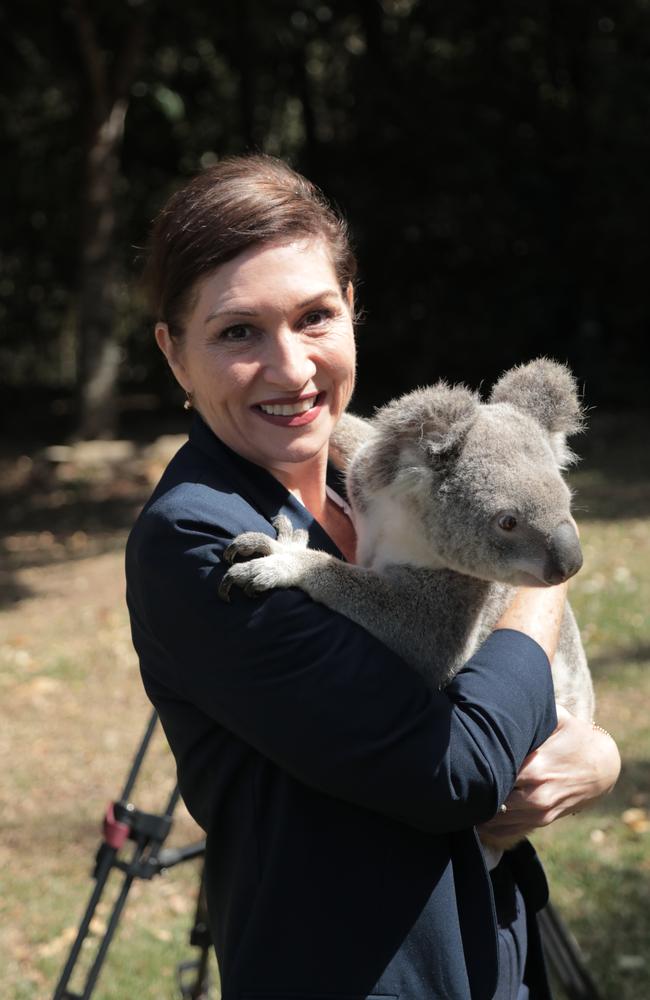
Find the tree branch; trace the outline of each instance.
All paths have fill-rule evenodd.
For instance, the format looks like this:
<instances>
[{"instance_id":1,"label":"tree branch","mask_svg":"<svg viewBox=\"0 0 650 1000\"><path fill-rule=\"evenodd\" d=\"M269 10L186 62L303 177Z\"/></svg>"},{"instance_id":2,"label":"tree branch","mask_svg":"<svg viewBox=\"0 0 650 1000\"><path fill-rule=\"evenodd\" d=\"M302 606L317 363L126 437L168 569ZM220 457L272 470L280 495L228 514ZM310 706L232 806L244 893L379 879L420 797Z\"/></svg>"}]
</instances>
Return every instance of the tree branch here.
<instances>
[{"instance_id":1,"label":"tree branch","mask_svg":"<svg viewBox=\"0 0 650 1000\"><path fill-rule=\"evenodd\" d=\"M142 52L145 40L145 31L148 9L146 2L141 4L125 35L117 57L112 93L112 100L117 101L125 99L128 95Z\"/></svg>"},{"instance_id":2,"label":"tree branch","mask_svg":"<svg viewBox=\"0 0 650 1000\"><path fill-rule=\"evenodd\" d=\"M107 111L110 103L108 82L104 56L98 43L93 21L86 8L83 0L70 0L75 26L77 33L82 60L86 70L94 97L95 106L101 109L102 117Z\"/></svg>"}]
</instances>

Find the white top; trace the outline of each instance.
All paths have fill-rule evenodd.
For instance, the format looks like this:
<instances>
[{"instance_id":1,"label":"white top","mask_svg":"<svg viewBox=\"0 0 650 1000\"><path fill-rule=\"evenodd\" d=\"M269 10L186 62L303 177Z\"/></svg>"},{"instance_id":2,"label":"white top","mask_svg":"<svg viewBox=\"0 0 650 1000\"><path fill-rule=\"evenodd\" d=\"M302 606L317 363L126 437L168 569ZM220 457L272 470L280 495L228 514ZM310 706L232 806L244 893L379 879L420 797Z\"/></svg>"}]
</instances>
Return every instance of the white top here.
<instances>
[{"instance_id":1,"label":"white top","mask_svg":"<svg viewBox=\"0 0 650 1000\"><path fill-rule=\"evenodd\" d=\"M352 521L352 510L348 503L327 484L326 485L326 493L329 499L331 499Z\"/></svg>"}]
</instances>

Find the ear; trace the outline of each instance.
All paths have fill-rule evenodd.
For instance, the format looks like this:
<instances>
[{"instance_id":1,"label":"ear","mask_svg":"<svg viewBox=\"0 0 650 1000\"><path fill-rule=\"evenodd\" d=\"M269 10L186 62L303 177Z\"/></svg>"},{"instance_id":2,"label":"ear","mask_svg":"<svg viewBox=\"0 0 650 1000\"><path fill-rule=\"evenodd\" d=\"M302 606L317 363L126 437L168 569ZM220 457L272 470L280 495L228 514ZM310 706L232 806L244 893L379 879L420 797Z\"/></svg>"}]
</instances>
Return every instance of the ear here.
<instances>
[{"instance_id":1,"label":"ear","mask_svg":"<svg viewBox=\"0 0 650 1000\"><path fill-rule=\"evenodd\" d=\"M566 435L575 434L584 428L584 412L580 400L576 381L567 366L549 359L541 358L527 364L516 367L503 375L493 388L490 399L491 403L504 402L509 403L531 416L548 432L557 459L561 467L576 459L566 444Z\"/></svg>"},{"instance_id":2,"label":"ear","mask_svg":"<svg viewBox=\"0 0 650 1000\"><path fill-rule=\"evenodd\" d=\"M479 406L479 399L474 393L462 386L451 387L442 381L433 386L412 392L388 404L377 413L373 422L378 432L376 450L382 452L381 459L374 468L380 473L378 485L388 485L405 465L419 465L441 470L456 454Z\"/></svg>"},{"instance_id":3,"label":"ear","mask_svg":"<svg viewBox=\"0 0 650 1000\"><path fill-rule=\"evenodd\" d=\"M155 328L155 338L158 346L165 356L170 367L176 379L181 387L187 392L191 392L192 388L187 371L183 362L183 352L182 345L171 337L168 327L166 323L158 322Z\"/></svg>"},{"instance_id":4,"label":"ear","mask_svg":"<svg viewBox=\"0 0 650 1000\"><path fill-rule=\"evenodd\" d=\"M411 392L391 402L377 412L375 419L378 425L390 430L395 436L407 438L411 441L428 442L434 445L441 445L453 431L473 417L479 404L477 395L463 386L449 386L443 380L432 386Z\"/></svg>"}]
</instances>

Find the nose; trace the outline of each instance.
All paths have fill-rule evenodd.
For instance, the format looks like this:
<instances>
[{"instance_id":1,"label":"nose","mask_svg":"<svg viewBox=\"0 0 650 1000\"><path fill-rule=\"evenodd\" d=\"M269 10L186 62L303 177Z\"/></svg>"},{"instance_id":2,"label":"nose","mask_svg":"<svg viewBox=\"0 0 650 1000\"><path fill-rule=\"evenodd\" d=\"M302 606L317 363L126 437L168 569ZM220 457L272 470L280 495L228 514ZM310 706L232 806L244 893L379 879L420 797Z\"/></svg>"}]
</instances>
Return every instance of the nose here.
<instances>
[{"instance_id":1,"label":"nose","mask_svg":"<svg viewBox=\"0 0 650 1000\"><path fill-rule=\"evenodd\" d=\"M310 354L310 345L304 341L301 336L288 329L277 330L273 336L268 338L265 362L265 377L268 382L284 389L296 390L302 388L316 373L317 367Z\"/></svg>"},{"instance_id":2,"label":"nose","mask_svg":"<svg viewBox=\"0 0 650 1000\"><path fill-rule=\"evenodd\" d=\"M583 557L577 533L571 522L564 522L555 529L552 535L544 573L545 582L549 584L557 584L565 581L578 572L583 563Z\"/></svg>"}]
</instances>

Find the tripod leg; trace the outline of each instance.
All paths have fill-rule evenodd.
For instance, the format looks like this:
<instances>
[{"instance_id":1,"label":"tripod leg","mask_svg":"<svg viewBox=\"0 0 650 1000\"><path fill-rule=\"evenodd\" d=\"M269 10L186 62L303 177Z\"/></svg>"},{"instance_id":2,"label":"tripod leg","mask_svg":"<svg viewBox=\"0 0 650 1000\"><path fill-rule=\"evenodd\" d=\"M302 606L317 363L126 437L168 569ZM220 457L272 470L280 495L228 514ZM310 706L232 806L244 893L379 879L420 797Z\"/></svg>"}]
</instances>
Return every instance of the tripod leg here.
<instances>
[{"instance_id":1,"label":"tripod leg","mask_svg":"<svg viewBox=\"0 0 650 1000\"><path fill-rule=\"evenodd\" d=\"M112 803L104 820L104 840L98 852L94 874L95 885L80 924L78 932L53 995L53 1000L65 1000L73 995L67 989L84 942L88 934L91 922L111 871L118 864L117 854L130 832L129 825L115 820L114 808L118 803ZM112 916L87 980L81 1000L86 1000L91 994L134 876L127 875L114 907ZM122 794L121 803L126 803L134 786L155 729L158 717L155 709L149 718L146 729L131 766ZM179 797L177 785L168 802L166 814L170 819ZM140 841L135 851L132 863L139 861L143 851L144 840Z\"/></svg>"},{"instance_id":2,"label":"tripod leg","mask_svg":"<svg viewBox=\"0 0 650 1000\"><path fill-rule=\"evenodd\" d=\"M571 1000L602 1000L575 941L553 905L549 902L538 916L544 952L551 968L556 975L567 997Z\"/></svg>"},{"instance_id":3,"label":"tripod leg","mask_svg":"<svg viewBox=\"0 0 650 1000\"><path fill-rule=\"evenodd\" d=\"M123 883L117 898L114 904L110 919L87 978L85 988L80 1000L87 1000L90 996L95 985L107 952L115 931L133 881L133 876L125 875Z\"/></svg>"},{"instance_id":4,"label":"tripod leg","mask_svg":"<svg viewBox=\"0 0 650 1000\"><path fill-rule=\"evenodd\" d=\"M96 871L96 883L88 903L75 940L53 996L53 1000L65 1000L68 983L85 939L88 933L89 927L114 862L116 851L109 848L104 852Z\"/></svg>"},{"instance_id":5,"label":"tripod leg","mask_svg":"<svg viewBox=\"0 0 650 1000\"><path fill-rule=\"evenodd\" d=\"M110 804L104 819L104 840L98 851L93 876L96 882L52 1000L89 1000L96 983L134 879L150 879L165 869L204 854L204 841L184 847L164 850L163 845L171 827L173 814L180 797L178 785L174 787L163 814L149 814L135 808L129 799L157 723L157 714L154 710L149 720L145 733L134 759L120 800ZM69 992L68 986L99 901L112 868L119 868L125 878L115 900L109 921L87 976L83 994ZM196 989L190 996L190 1000L208 1000L208 962L210 945L209 934L199 963L191 963L200 969ZM128 839L136 842L131 861L124 862L117 856Z\"/></svg>"},{"instance_id":6,"label":"tripod leg","mask_svg":"<svg viewBox=\"0 0 650 1000\"><path fill-rule=\"evenodd\" d=\"M155 729L158 717L156 710L153 710L148 721L146 729L139 747L136 753L124 787L121 796L121 801L128 801L134 786L146 753Z\"/></svg>"},{"instance_id":7,"label":"tripod leg","mask_svg":"<svg viewBox=\"0 0 650 1000\"><path fill-rule=\"evenodd\" d=\"M194 925L190 933L190 945L200 948L199 958L181 963L177 969L177 975L181 997L185 1000L209 1000L211 983L209 973L209 961L212 944L208 923L207 902L205 887L205 867L202 868ZM187 974L193 974L193 982L186 982Z\"/></svg>"}]
</instances>

